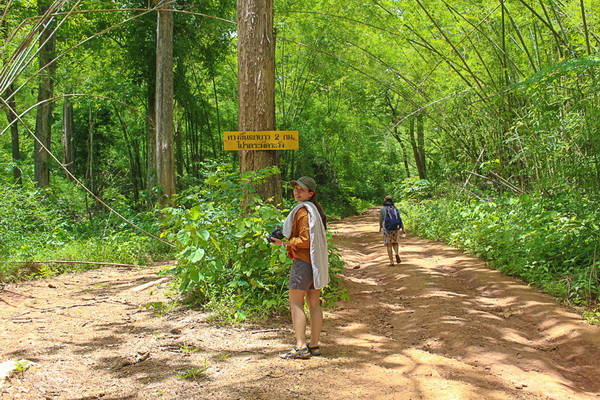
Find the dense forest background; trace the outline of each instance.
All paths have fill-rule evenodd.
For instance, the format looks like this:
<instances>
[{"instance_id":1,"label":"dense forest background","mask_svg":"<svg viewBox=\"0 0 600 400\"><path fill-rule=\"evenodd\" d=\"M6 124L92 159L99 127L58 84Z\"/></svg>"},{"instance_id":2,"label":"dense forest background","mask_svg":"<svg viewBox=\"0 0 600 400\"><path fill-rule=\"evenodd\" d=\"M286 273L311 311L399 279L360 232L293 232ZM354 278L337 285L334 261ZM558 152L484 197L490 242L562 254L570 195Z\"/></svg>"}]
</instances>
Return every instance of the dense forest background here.
<instances>
[{"instance_id":1,"label":"dense forest background","mask_svg":"<svg viewBox=\"0 0 600 400\"><path fill-rule=\"evenodd\" d=\"M300 150L279 152L279 166L240 177L237 152L223 152L223 132L238 130L236 4L234 0L123 1L9 0L0 5L0 96L5 118L0 123L0 277L5 281L52 274L86 265L66 261L146 263L154 259L177 258L181 290L208 304L237 311L228 314L242 320L248 310L276 308L284 303L286 261L282 254L265 243L264 235L284 218L284 210L256 196L242 203L239 197L271 174L281 174L282 182L303 175L313 176L319 185L319 198L331 217L345 217L380 203L383 196L391 193L400 204L408 227L415 234L453 244L489 260L492 265L574 303L593 307L599 297L600 109L600 0L460 0L274 1L276 49L276 129L300 131ZM156 182L155 130L157 9L168 3L174 9L174 144L177 196L171 208L160 208L161 187ZM333 272L341 269L341 261L335 258ZM332 288L331 299L341 294Z\"/></svg>"}]
</instances>

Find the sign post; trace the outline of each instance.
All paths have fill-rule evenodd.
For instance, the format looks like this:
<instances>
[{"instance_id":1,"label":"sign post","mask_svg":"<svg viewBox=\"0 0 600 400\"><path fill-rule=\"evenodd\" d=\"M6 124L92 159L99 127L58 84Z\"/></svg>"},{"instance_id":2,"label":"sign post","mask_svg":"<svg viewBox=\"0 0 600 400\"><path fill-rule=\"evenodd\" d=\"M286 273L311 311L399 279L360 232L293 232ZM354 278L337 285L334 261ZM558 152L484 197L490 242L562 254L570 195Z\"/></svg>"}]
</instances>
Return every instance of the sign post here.
<instances>
[{"instance_id":1,"label":"sign post","mask_svg":"<svg viewBox=\"0 0 600 400\"><path fill-rule=\"evenodd\" d=\"M224 150L236 151L269 150L295 150L299 149L299 135L298 131L226 131L224 134Z\"/></svg>"}]
</instances>

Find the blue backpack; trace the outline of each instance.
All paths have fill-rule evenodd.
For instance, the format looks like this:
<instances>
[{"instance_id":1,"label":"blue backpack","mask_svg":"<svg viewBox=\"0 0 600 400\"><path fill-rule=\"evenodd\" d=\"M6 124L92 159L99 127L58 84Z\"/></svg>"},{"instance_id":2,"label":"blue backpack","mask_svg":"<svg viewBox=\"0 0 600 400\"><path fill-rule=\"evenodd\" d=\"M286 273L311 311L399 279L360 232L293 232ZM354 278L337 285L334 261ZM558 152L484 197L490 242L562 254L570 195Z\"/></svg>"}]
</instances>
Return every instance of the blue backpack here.
<instances>
[{"instance_id":1,"label":"blue backpack","mask_svg":"<svg viewBox=\"0 0 600 400\"><path fill-rule=\"evenodd\" d=\"M384 227L387 231L395 231L401 228L403 224L397 208L393 206L386 206L386 215L383 223Z\"/></svg>"}]
</instances>

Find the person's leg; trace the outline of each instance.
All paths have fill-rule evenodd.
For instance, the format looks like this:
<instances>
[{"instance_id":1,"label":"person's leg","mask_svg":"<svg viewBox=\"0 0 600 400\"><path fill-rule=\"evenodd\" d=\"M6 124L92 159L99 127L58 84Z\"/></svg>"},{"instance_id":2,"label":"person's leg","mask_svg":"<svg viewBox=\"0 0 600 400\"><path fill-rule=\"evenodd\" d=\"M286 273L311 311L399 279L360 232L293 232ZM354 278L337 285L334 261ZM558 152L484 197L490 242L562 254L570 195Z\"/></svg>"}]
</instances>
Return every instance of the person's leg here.
<instances>
[{"instance_id":1,"label":"person's leg","mask_svg":"<svg viewBox=\"0 0 600 400\"><path fill-rule=\"evenodd\" d=\"M398 243L394 243L393 245L393 249L395 254L397 264L398 263L402 262L401 261L399 254L399 245Z\"/></svg>"},{"instance_id":2,"label":"person's leg","mask_svg":"<svg viewBox=\"0 0 600 400\"><path fill-rule=\"evenodd\" d=\"M310 320L311 334L309 347L316 347L319 345L319 341L322 328L323 320L323 314L320 301L320 290L313 289L308 291L306 295L306 300L309 308L310 316Z\"/></svg>"},{"instance_id":3,"label":"person's leg","mask_svg":"<svg viewBox=\"0 0 600 400\"><path fill-rule=\"evenodd\" d=\"M394 265L394 256L392 246L392 244L387 242L386 247L390 262L390 265Z\"/></svg>"},{"instance_id":4,"label":"person's leg","mask_svg":"<svg viewBox=\"0 0 600 400\"><path fill-rule=\"evenodd\" d=\"M289 296L290 308L293 327L295 332L296 340L296 346L299 350L306 346L306 316L304 312L304 300L306 291L295 289L289 289Z\"/></svg>"}]
</instances>

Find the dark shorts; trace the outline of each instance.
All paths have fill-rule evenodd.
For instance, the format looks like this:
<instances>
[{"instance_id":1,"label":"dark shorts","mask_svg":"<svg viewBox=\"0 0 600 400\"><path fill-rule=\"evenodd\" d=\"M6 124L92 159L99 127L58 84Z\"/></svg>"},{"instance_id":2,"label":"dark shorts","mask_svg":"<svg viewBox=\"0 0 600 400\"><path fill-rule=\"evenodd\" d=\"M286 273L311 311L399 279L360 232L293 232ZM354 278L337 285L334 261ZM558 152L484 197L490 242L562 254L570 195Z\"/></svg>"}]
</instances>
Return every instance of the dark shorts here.
<instances>
[{"instance_id":1,"label":"dark shorts","mask_svg":"<svg viewBox=\"0 0 600 400\"><path fill-rule=\"evenodd\" d=\"M289 279L289 289L308 290L314 289L312 265L300 259L296 258L293 261Z\"/></svg>"}]
</instances>

